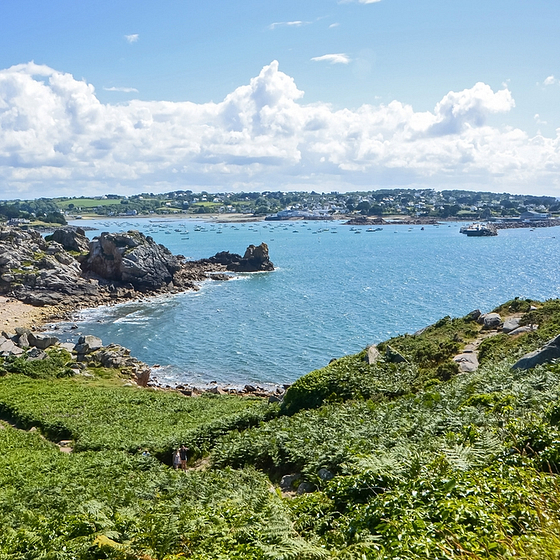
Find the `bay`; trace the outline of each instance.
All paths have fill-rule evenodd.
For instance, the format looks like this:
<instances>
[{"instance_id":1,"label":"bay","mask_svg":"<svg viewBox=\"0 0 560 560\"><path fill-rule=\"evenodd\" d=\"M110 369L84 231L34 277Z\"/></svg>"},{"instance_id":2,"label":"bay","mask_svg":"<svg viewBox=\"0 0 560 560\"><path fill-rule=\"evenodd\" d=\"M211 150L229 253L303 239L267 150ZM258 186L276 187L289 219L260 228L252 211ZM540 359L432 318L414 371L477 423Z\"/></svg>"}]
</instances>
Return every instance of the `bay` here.
<instances>
[{"instance_id":1,"label":"bay","mask_svg":"<svg viewBox=\"0 0 560 560\"><path fill-rule=\"evenodd\" d=\"M459 233L460 223L423 226L385 225L381 231L367 232L367 227L350 227L338 222L261 222L245 224L220 224L181 220L85 220L73 224L97 227L90 237L101 231L140 230L171 250L190 259L205 258L225 249L242 254L249 244L267 243L276 271L268 273L246 274L228 282L205 282L199 291L85 311L78 316L78 331L69 331L69 324L60 326L70 334L85 333L101 337L105 343L115 342L130 348L133 355L151 365L160 363L159 380L168 383L192 383L203 385L213 381L230 385L291 383L303 374L326 365L330 359L357 352L368 345L402 333L416 331L446 315L461 316L478 307L484 312L513 297L546 299L560 296L560 269L558 265L560 237L558 228L500 230L498 237L469 238Z\"/></svg>"}]
</instances>

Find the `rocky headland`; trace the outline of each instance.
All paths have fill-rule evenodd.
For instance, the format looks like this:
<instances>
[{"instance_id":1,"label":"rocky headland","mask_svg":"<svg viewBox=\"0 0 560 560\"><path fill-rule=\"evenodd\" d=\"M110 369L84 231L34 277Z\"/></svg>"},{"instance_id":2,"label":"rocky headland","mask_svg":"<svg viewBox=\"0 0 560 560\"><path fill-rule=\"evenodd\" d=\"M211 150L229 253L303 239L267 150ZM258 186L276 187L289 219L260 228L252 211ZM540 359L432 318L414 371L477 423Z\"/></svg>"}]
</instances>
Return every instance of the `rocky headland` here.
<instances>
[{"instance_id":1,"label":"rocky headland","mask_svg":"<svg viewBox=\"0 0 560 560\"><path fill-rule=\"evenodd\" d=\"M188 262L182 255L173 255L166 247L137 231L122 233L102 233L89 241L81 228L61 228L45 238L38 231L5 227L0 229L0 293L35 306L57 306L65 310L89 307L166 293L176 293L187 290L197 290L199 282L210 279L227 280L231 273L274 270L274 266L269 258L267 245L249 246L243 256L223 251L211 258Z\"/></svg>"}]
</instances>

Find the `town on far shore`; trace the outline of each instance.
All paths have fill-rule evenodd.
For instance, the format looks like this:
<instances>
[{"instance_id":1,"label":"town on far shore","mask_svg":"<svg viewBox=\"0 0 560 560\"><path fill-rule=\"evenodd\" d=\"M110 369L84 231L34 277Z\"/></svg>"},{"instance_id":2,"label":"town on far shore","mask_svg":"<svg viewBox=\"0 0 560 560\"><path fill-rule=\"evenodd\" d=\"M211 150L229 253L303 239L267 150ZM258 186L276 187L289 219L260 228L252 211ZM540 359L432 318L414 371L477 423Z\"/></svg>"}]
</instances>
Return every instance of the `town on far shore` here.
<instances>
[{"instance_id":1,"label":"town on far shore","mask_svg":"<svg viewBox=\"0 0 560 560\"><path fill-rule=\"evenodd\" d=\"M90 197L64 197L0 201L0 223L16 225L66 224L68 220L103 217L177 215L199 217L209 214L225 218L236 215L251 219L341 219L358 217L384 219L421 219L513 223L541 222L560 219L560 199L555 197L455 190L436 191L431 189L383 189L374 191L341 193L295 192L267 191L263 192L213 193L182 190L159 194L145 193L129 196L113 194Z\"/></svg>"}]
</instances>

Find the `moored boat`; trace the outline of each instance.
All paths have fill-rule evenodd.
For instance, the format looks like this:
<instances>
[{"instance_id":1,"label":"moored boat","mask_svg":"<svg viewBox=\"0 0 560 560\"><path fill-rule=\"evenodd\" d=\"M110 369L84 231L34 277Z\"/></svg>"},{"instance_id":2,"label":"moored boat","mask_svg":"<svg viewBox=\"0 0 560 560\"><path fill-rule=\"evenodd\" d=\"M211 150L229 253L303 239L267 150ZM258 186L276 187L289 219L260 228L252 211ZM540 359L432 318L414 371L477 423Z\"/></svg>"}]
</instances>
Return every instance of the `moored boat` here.
<instances>
[{"instance_id":1,"label":"moored boat","mask_svg":"<svg viewBox=\"0 0 560 560\"><path fill-rule=\"evenodd\" d=\"M466 234L468 236L494 236L498 235L497 229L495 227L488 224L478 223L474 223L468 226L464 226L460 229L460 233Z\"/></svg>"}]
</instances>

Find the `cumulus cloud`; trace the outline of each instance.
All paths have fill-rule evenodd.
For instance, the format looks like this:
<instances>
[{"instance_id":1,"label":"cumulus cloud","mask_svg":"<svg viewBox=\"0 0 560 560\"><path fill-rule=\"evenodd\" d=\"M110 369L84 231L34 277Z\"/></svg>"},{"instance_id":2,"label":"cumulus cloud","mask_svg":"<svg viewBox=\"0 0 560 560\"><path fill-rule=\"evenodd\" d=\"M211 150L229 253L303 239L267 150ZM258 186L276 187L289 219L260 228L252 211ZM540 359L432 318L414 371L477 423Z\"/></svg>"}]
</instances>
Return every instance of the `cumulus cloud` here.
<instances>
[{"instance_id":1,"label":"cumulus cloud","mask_svg":"<svg viewBox=\"0 0 560 560\"><path fill-rule=\"evenodd\" d=\"M462 91L446 93L431 111L419 112L399 101L336 111L327 103L304 104L303 95L291 77L280 71L275 60L245 85L238 87L218 103L203 103L132 100L124 104L101 104L92 85L44 65L24 64L0 71L0 182L3 196L34 196L120 192L162 191L177 188L216 190L314 189L325 190L350 190L396 186L456 187L501 190L535 190L557 194L560 187L560 137L529 136L526 132L510 127L497 128L488 124L489 115L508 112L516 105L507 86L496 91L482 82Z\"/></svg>"},{"instance_id":2,"label":"cumulus cloud","mask_svg":"<svg viewBox=\"0 0 560 560\"><path fill-rule=\"evenodd\" d=\"M332 64L348 64L351 60L346 54L342 53L336 54L327 54L320 56L311 58L311 60L319 62L323 61L328 62Z\"/></svg>"},{"instance_id":3,"label":"cumulus cloud","mask_svg":"<svg viewBox=\"0 0 560 560\"><path fill-rule=\"evenodd\" d=\"M137 42L139 39L139 34L128 34L130 35L125 35L124 37L127 42L131 44Z\"/></svg>"},{"instance_id":4,"label":"cumulus cloud","mask_svg":"<svg viewBox=\"0 0 560 560\"><path fill-rule=\"evenodd\" d=\"M115 92L119 92L130 93L134 92L138 93L138 89L130 87L117 87L114 86L110 87L104 87L103 89L106 91Z\"/></svg>"}]
</instances>

